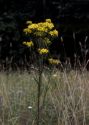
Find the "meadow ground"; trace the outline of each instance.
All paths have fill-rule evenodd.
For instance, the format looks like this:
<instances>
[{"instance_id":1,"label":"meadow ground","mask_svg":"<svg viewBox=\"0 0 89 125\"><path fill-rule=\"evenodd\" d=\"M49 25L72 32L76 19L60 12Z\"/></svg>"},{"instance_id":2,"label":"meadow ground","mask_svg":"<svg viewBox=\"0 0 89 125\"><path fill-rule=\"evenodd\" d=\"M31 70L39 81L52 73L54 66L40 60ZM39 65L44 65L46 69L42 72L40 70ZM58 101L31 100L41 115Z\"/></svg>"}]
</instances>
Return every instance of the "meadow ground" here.
<instances>
[{"instance_id":1,"label":"meadow ground","mask_svg":"<svg viewBox=\"0 0 89 125\"><path fill-rule=\"evenodd\" d=\"M65 70L61 72L56 69L51 71L47 70L43 71L42 76L41 90L40 103L40 125L89 125L89 72L87 71L81 71L73 70L69 71L69 72ZM0 125L36 125L37 113L37 87L39 75L38 75L37 71L33 70L29 73L27 71L21 72L9 72L11 73L4 72L0 72Z\"/></svg>"}]
</instances>

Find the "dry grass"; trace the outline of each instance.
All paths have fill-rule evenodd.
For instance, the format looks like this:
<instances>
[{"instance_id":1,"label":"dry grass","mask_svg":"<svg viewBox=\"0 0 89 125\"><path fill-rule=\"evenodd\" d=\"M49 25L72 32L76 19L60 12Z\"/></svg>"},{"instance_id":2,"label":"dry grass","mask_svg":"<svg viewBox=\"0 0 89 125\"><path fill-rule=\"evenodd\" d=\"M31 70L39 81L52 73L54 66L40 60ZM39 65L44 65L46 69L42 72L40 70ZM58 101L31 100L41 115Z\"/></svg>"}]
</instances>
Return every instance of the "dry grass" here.
<instances>
[{"instance_id":1,"label":"dry grass","mask_svg":"<svg viewBox=\"0 0 89 125\"><path fill-rule=\"evenodd\" d=\"M55 70L53 71L44 71L42 75L42 79L41 94L41 98L40 113L41 117L40 121L40 125L88 125L89 123L89 72L85 71L74 71L72 70L69 72L64 71L62 72ZM38 76L37 72L33 71L31 73L27 73L25 70L23 73L17 72L14 73L12 72L8 74L5 72L1 72L0 75L0 125L36 125L37 109L37 84ZM32 108L30 109L27 107L31 106Z\"/></svg>"}]
</instances>

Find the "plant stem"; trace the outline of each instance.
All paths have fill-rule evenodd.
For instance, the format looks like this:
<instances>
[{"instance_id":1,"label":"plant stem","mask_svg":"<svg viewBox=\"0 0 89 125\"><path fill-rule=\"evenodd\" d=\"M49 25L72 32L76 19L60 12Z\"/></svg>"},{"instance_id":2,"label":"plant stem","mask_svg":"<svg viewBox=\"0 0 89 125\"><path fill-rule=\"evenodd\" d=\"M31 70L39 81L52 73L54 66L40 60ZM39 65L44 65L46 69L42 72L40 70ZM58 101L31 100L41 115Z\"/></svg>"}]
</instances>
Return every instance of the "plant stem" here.
<instances>
[{"instance_id":1,"label":"plant stem","mask_svg":"<svg viewBox=\"0 0 89 125\"><path fill-rule=\"evenodd\" d=\"M37 104L38 102L37 107L37 125L40 125L40 102L41 90L42 77L42 68L39 68L39 76L38 89L38 100Z\"/></svg>"}]
</instances>

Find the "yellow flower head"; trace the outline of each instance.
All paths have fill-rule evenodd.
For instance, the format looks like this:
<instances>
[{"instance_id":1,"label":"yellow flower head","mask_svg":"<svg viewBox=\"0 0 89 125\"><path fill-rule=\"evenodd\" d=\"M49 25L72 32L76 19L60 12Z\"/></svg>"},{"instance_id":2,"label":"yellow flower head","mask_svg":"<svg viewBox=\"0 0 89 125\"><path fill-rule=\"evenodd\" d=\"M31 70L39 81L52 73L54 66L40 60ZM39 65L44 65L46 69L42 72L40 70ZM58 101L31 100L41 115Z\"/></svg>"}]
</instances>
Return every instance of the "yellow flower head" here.
<instances>
[{"instance_id":1,"label":"yellow flower head","mask_svg":"<svg viewBox=\"0 0 89 125\"><path fill-rule=\"evenodd\" d=\"M41 48L43 49L38 49L39 54L42 55L49 53L49 50L45 48Z\"/></svg>"},{"instance_id":2,"label":"yellow flower head","mask_svg":"<svg viewBox=\"0 0 89 125\"><path fill-rule=\"evenodd\" d=\"M27 21L26 24L32 24L32 21Z\"/></svg>"},{"instance_id":3,"label":"yellow flower head","mask_svg":"<svg viewBox=\"0 0 89 125\"><path fill-rule=\"evenodd\" d=\"M29 47L33 47L34 45L35 44L31 41L27 42L23 42L23 44Z\"/></svg>"},{"instance_id":4,"label":"yellow flower head","mask_svg":"<svg viewBox=\"0 0 89 125\"><path fill-rule=\"evenodd\" d=\"M52 30L54 31L50 31L49 34L52 36L58 36L58 31L56 30Z\"/></svg>"},{"instance_id":5,"label":"yellow flower head","mask_svg":"<svg viewBox=\"0 0 89 125\"><path fill-rule=\"evenodd\" d=\"M56 65L60 64L60 61L57 59L50 58L49 60L48 58L49 63L52 64Z\"/></svg>"},{"instance_id":6,"label":"yellow flower head","mask_svg":"<svg viewBox=\"0 0 89 125\"><path fill-rule=\"evenodd\" d=\"M34 23L35 24L28 25L28 29L32 30L36 30L38 28L38 24Z\"/></svg>"},{"instance_id":7,"label":"yellow flower head","mask_svg":"<svg viewBox=\"0 0 89 125\"><path fill-rule=\"evenodd\" d=\"M53 23L45 22L44 23L44 27L48 29L48 30L52 30L54 28L54 24Z\"/></svg>"},{"instance_id":8,"label":"yellow flower head","mask_svg":"<svg viewBox=\"0 0 89 125\"><path fill-rule=\"evenodd\" d=\"M51 23L51 19L46 19L45 21L49 23Z\"/></svg>"},{"instance_id":9,"label":"yellow flower head","mask_svg":"<svg viewBox=\"0 0 89 125\"><path fill-rule=\"evenodd\" d=\"M38 27L37 30L40 31L44 32L48 32L49 29L50 31L53 27L54 29L54 27L53 23L49 22L40 22L42 23L38 23Z\"/></svg>"},{"instance_id":10,"label":"yellow flower head","mask_svg":"<svg viewBox=\"0 0 89 125\"><path fill-rule=\"evenodd\" d=\"M47 33L47 29L44 27L38 26L38 29L36 30L43 32L45 32L46 31Z\"/></svg>"},{"instance_id":11,"label":"yellow flower head","mask_svg":"<svg viewBox=\"0 0 89 125\"><path fill-rule=\"evenodd\" d=\"M26 28L22 31L26 33L26 34L31 33L33 32L30 30L31 29Z\"/></svg>"}]
</instances>

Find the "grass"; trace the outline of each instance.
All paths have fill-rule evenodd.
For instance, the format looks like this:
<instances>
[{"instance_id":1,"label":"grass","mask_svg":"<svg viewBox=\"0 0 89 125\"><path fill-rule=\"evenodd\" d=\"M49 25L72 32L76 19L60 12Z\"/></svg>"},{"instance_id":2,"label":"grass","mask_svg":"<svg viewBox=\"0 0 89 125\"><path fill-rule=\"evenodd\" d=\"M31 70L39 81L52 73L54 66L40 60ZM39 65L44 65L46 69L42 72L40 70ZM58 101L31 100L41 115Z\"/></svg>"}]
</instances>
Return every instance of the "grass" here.
<instances>
[{"instance_id":1,"label":"grass","mask_svg":"<svg viewBox=\"0 0 89 125\"><path fill-rule=\"evenodd\" d=\"M88 125L89 123L89 72L85 71L82 71L72 70L68 72L65 70L63 72L56 70L51 71L47 70L42 73L42 79L40 103L40 125ZM23 73L17 72L13 72L9 73L3 72L0 73L0 125L36 125L37 113L37 82L39 77L37 71L32 70L29 74L27 71L21 72Z\"/></svg>"}]
</instances>

